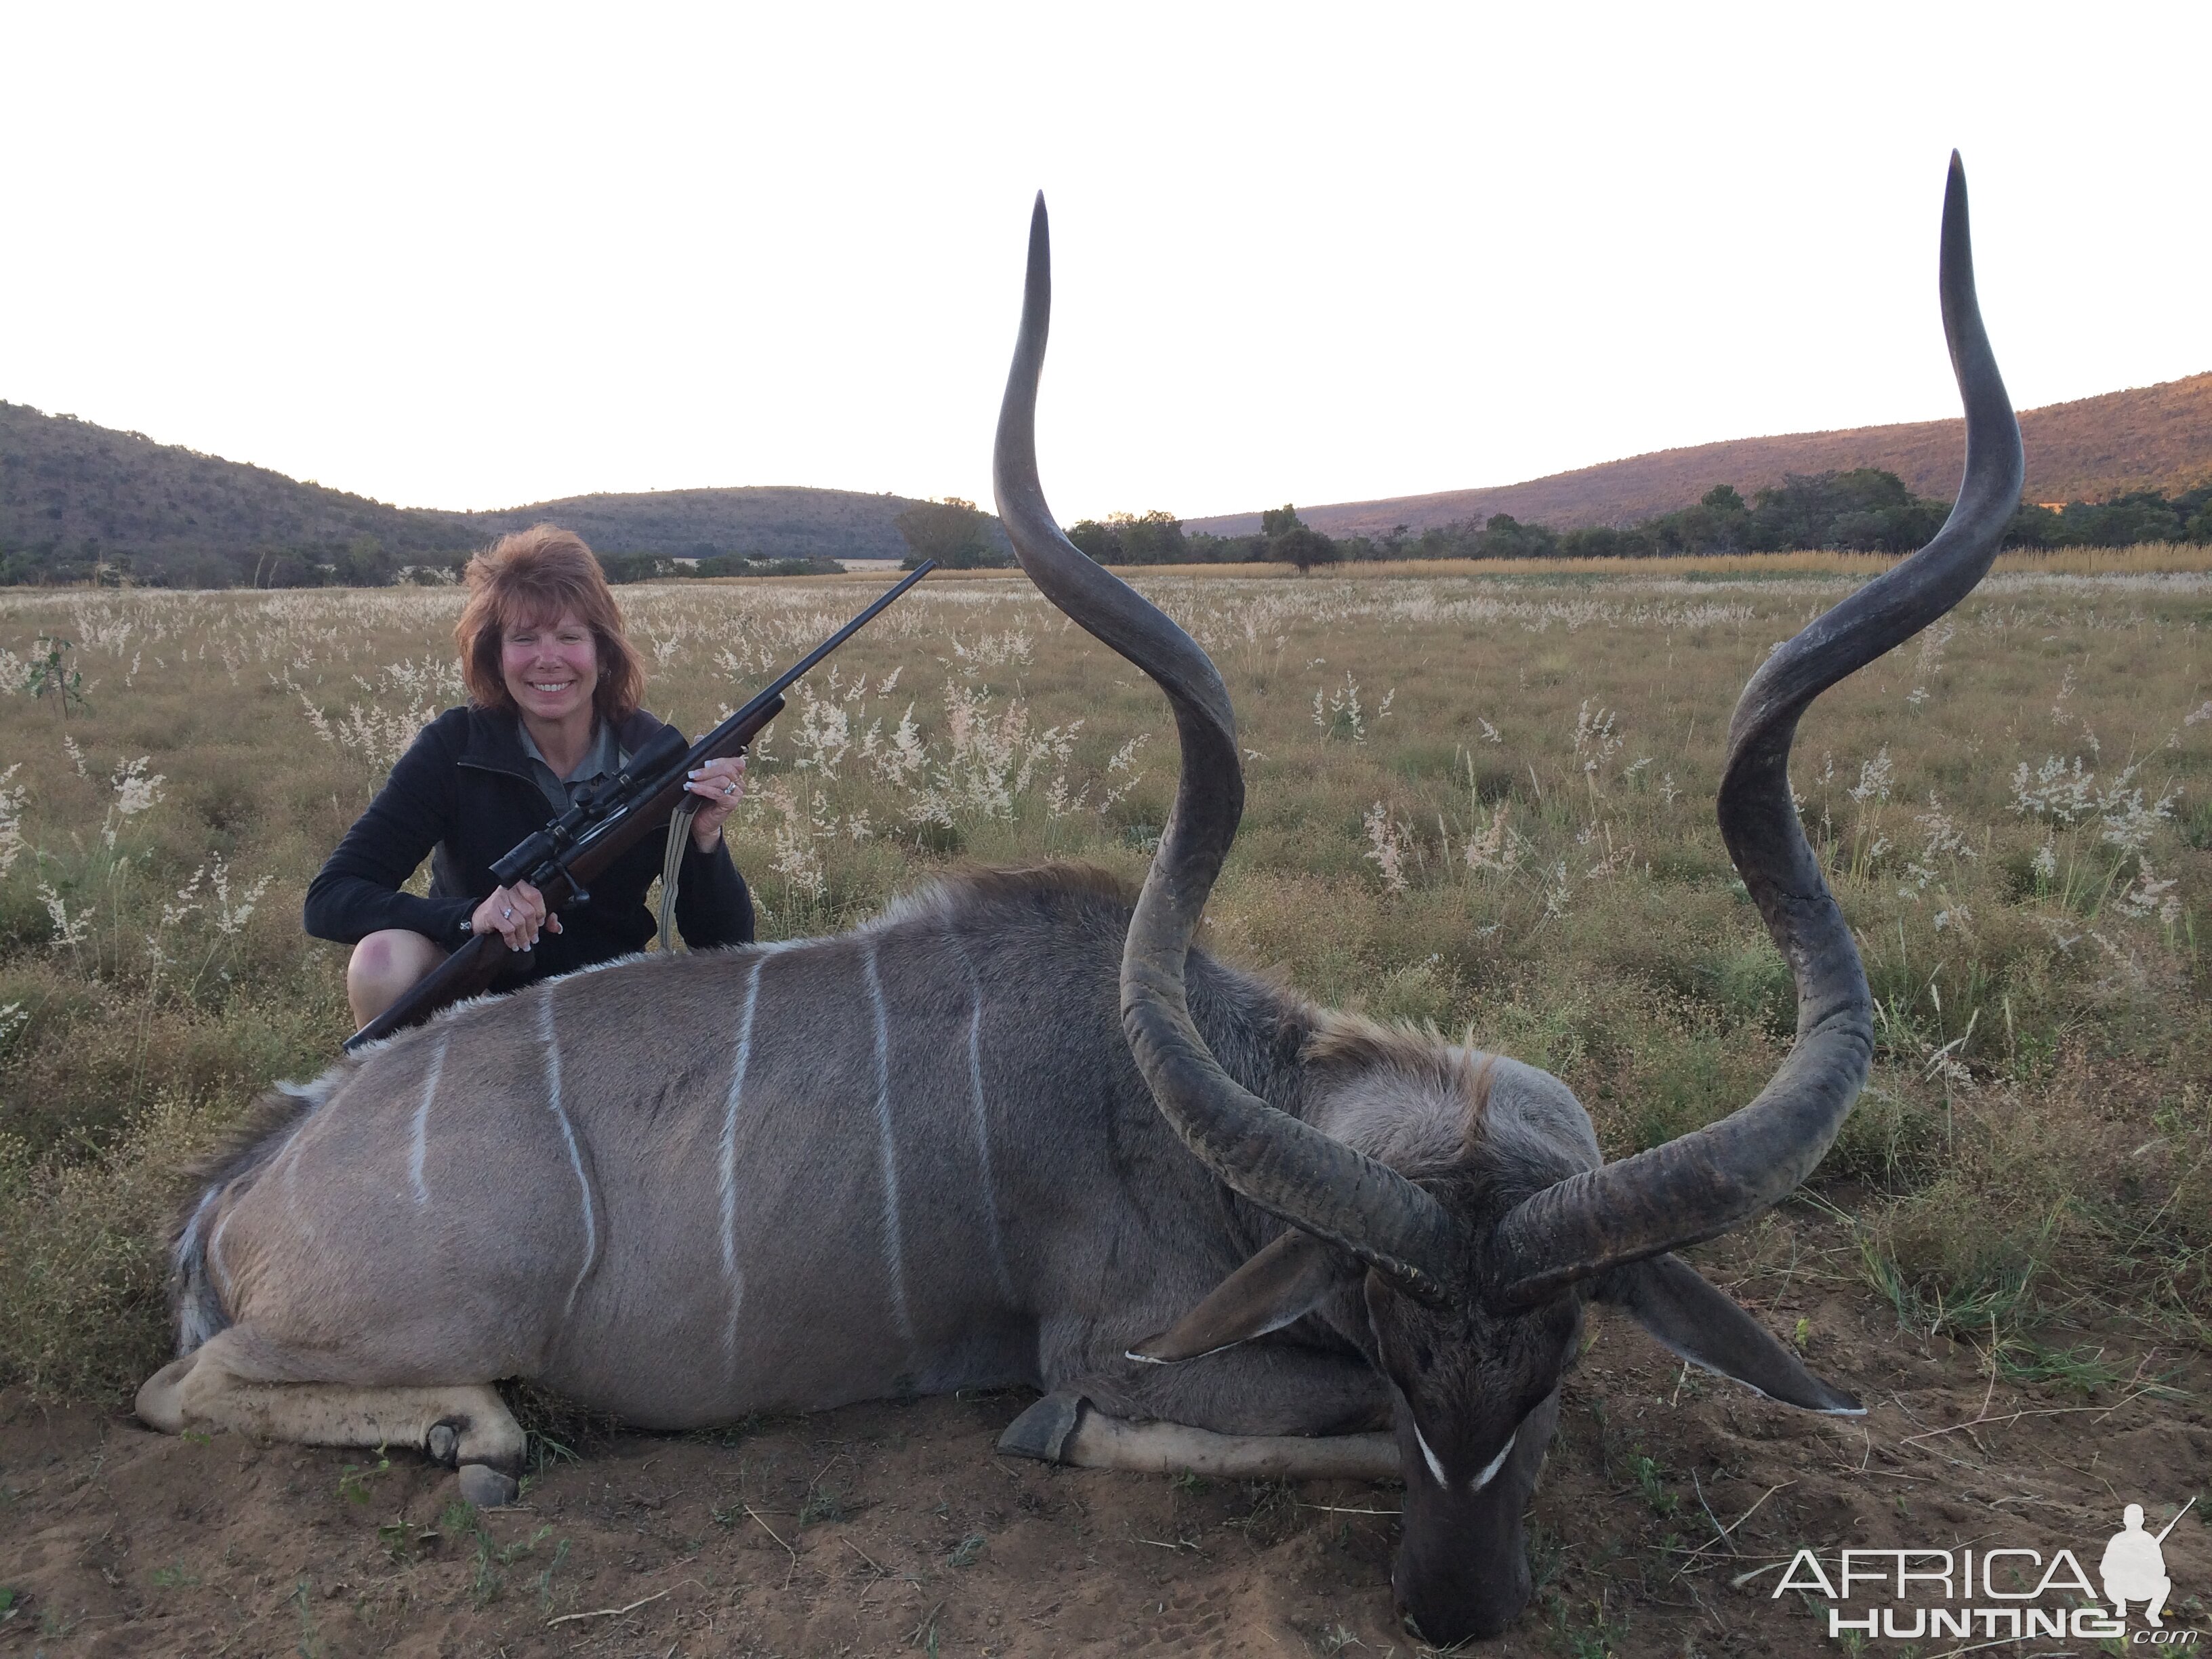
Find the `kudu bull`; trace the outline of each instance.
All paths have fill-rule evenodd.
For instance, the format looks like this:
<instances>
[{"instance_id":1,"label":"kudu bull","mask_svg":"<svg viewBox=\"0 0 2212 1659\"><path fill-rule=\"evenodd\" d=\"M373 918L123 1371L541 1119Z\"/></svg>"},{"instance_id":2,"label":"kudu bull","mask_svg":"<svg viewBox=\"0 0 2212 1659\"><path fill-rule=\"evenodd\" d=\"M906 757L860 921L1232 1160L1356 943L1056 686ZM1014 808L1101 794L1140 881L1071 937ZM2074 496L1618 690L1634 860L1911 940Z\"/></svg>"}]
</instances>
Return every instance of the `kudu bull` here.
<instances>
[{"instance_id":1,"label":"kudu bull","mask_svg":"<svg viewBox=\"0 0 2212 1659\"><path fill-rule=\"evenodd\" d=\"M1224 683L1193 640L1060 535L1038 484L1032 423L1050 307L1046 217L1037 204L1021 329L996 441L997 502L1025 570L1054 603L1164 687L1181 735L1180 787L1134 909L1111 882L1061 867L944 880L846 935L702 955L646 957L454 1010L274 1100L260 1131L211 1170L175 1237L180 1356L141 1389L139 1414L163 1430L200 1422L325 1444L423 1446L480 1502L511 1497L525 1442L492 1383L521 1376L647 1427L675 1428L904 1393L1024 1383L1047 1391L1006 1433L1007 1449L1102 1467L1403 1475L1403 1540L1392 1575L1400 1607L1435 1642L1498 1632L1529 1594L1520 1518L1547 1450L1587 1300L1616 1303L1674 1352L1796 1407L1857 1410L1670 1251L1735 1228L1785 1198L1832 1143L1869 1067L1871 1002L1850 935L1797 823L1785 772L1795 726L1814 696L1957 604L1989 566L2023 476L2017 429L1978 315L1962 176L1954 157L1942 240L1942 311L1967 412L1966 476L1954 514L1929 547L1822 616L1758 670L1736 709L1718 805L1723 836L1798 985L1798 1041L1759 1097L1716 1125L1610 1165L1568 1088L1534 1068L1328 1011L1189 948L1243 806L1239 752Z\"/></svg>"}]
</instances>

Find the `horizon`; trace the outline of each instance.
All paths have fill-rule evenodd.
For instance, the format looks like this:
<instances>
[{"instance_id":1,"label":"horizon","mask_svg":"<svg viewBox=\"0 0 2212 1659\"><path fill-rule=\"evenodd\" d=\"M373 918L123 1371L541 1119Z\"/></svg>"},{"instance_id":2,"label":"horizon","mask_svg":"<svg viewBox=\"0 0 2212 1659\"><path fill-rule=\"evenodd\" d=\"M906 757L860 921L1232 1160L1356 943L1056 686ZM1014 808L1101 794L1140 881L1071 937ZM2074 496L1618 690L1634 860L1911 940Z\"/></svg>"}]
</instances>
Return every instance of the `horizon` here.
<instances>
[{"instance_id":1,"label":"horizon","mask_svg":"<svg viewBox=\"0 0 2212 1659\"><path fill-rule=\"evenodd\" d=\"M19 167L18 246L62 251L0 270L0 397L396 505L483 512L589 495L758 487L740 478L840 478L792 487L988 501L988 445L1016 314L1029 200L1040 184L1053 208L1059 309L1039 419L1047 483L1063 520L1163 507L1186 520L1494 487L1707 442L1953 418L1958 412L1932 292L1943 166L1954 145L1967 162L1984 309L2016 404L2030 409L2188 377L2212 362L2212 325L2196 294L2212 229L2171 204L2195 198L2187 100L2142 95L2132 66L2212 48L2212 12L2154 4L2021 27L2017 9L1862 7L1850 23L1716 3L1686 21L1615 7L1556 20L1426 7L1351 23L1324 9L1133 8L1110 30L987 5L928 17L862 5L824 19L686 9L615 23L586 10L389 11L373 26L248 5L216 17L19 13L0 22L0 43L27 74L10 111Z\"/></svg>"},{"instance_id":2,"label":"horizon","mask_svg":"<svg viewBox=\"0 0 2212 1659\"><path fill-rule=\"evenodd\" d=\"M808 483L787 481L711 484L673 484L641 490L583 490L495 507L465 508L386 501L318 479L295 478L291 481L310 487L334 489L402 511L478 516L495 515L596 498L754 489L796 489L847 495L889 496L903 500L944 500L946 495L912 496L889 489L877 490L832 483ZM1698 440L1660 450L1639 452L1572 465L1534 477L1410 490L1397 495L1331 501L1292 499L1291 504L1300 510L1352 507L1399 501L1408 501L1516 487L1680 451L1737 443L1858 431L1871 431L1917 422L1893 422L1853 428L1816 428L1789 433L1741 433L1725 437ZM2166 380L2121 387L2063 400L2062 404L2078 403L2200 378L2212 370L2200 370ZM1180 518L1185 525L1257 516L1266 508L1256 507ZM33 405L17 404L40 416L100 426L73 412L41 410ZM127 428L101 428L167 447L189 447L168 443L157 435ZM268 468L264 464L212 454L209 458L228 464ZM2022 416L2062 404L2045 404L2018 409ZM995 517L995 505L987 501L976 503ZM1102 519L1121 509L1108 509L1106 514L1079 515ZM1078 522L1079 517L1061 515L1065 525ZM1718 478L1716 483L1736 482Z\"/></svg>"}]
</instances>

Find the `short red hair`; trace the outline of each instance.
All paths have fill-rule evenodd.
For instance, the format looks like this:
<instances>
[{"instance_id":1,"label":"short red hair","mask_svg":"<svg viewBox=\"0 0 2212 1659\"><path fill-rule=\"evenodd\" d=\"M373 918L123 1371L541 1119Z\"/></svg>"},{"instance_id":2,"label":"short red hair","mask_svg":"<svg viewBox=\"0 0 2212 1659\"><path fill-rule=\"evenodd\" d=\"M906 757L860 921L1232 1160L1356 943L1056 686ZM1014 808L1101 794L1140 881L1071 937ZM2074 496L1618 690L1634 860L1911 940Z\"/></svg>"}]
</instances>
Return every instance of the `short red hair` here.
<instances>
[{"instance_id":1,"label":"short red hair","mask_svg":"<svg viewBox=\"0 0 2212 1659\"><path fill-rule=\"evenodd\" d=\"M491 709L514 710L500 666L502 635L516 627L549 625L569 613L594 634L599 671L593 701L599 716L611 724L624 720L641 704L645 677L641 659L625 637L622 616L597 558L580 536L550 523L505 536L470 560L465 576L471 595L455 629L463 678L472 702Z\"/></svg>"}]
</instances>

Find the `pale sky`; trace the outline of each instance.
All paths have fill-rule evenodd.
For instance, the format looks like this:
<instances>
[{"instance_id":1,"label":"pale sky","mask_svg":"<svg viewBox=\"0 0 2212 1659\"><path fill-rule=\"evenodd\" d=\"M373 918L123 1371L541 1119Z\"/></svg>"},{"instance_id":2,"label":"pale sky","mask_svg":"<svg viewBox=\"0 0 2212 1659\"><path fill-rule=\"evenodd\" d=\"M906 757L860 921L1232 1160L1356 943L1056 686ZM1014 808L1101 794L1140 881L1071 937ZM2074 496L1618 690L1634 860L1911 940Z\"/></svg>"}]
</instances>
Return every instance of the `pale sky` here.
<instances>
[{"instance_id":1,"label":"pale sky","mask_svg":"<svg viewBox=\"0 0 2212 1659\"><path fill-rule=\"evenodd\" d=\"M95 6L0 0L0 116L7 183L0 265L0 396L406 505L489 507L595 491L787 483L988 501L988 447L1016 323L1030 198L1042 186L1053 210L1057 305L1040 425L1045 483L1061 519L1160 507L1186 516L1507 483L1644 451L1722 438L1955 415L1935 298L1936 230L1948 150L1966 156L1985 317L2016 404L2022 408L2212 370L2212 141L2203 110L2212 5L1457 5Z\"/></svg>"}]
</instances>

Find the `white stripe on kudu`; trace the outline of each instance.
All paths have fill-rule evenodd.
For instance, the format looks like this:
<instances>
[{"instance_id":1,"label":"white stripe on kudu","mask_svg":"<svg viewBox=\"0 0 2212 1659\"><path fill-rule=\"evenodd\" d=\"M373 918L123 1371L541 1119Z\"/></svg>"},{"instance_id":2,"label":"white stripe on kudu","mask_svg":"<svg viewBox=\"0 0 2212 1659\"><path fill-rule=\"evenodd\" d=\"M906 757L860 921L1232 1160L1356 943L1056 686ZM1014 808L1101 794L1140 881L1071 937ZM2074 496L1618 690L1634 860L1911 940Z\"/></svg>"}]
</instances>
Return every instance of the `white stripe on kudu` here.
<instances>
[{"instance_id":1,"label":"white stripe on kudu","mask_svg":"<svg viewBox=\"0 0 2212 1659\"><path fill-rule=\"evenodd\" d=\"M571 1314L584 1279L595 1264L597 1253L596 1220L592 1194L572 1125L562 1103L560 1057L552 1018L552 994L550 988L539 995L538 1025L547 1070L548 1106L558 1121L570 1162L579 1184L585 1237L585 1258L575 1277L562 1312L564 1323Z\"/></svg>"},{"instance_id":2,"label":"white stripe on kudu","mask_svg":"<svg viewBox=\"0 0 2212 1659\"><path fill-rule=\"evenodd\" d=\"M891 1301L896 1326L902 1339L911 1345L914 1336L904 1281L902 1229L895 1144L890 1099L889 1045L885 1006L876 961L874 937L867 936L860 940L864 973L873 1015L874 1037L875 1100L884 1195L884 1236Z\"/></svg>"},{"instance_id":3,"label":"white stripe on kudu","mask_svg":"<svg viewBox=\"0 0 2212 1659\"><path fill-rule=\"evenodd\" d=\"M726 1368L734 1373L738 1317L744 1297L744 1278L737 1262L737 1203L736 1156L738 1117L749 1060L755 1012L764 957L757 956L748 978L726 1105L726 1117L720 1144L719 1190L720 1203L722 1260L729 1299L729 1315L724 1338Z\"/></svg>"},{"instance_id":4,"label":"white stripe on kudu","mask_svg":"<svg viewBox=\"0 0 2212 1659\"><path fill-rule=\"evenodd\" d=\"M428 1197L425 1177L428 1115L438 1088L450 1036L450 1032L442 1035L433 1052L422 1094L413 1118L410 1158L410 1178L417 1207L427 1206Z\"/></svg>"},{"instance_id":5,"label":"white stripe on kudu","mask_svg":"<svg viewBox=\"0 0 2212 1659\"><path fill-rule=\"evenodd\" d=\"M971 962L955 934L952 938L953 951L959 956L969 986L971 1005L968 1043L971 1118L979 1164L980 1185L989 1237L989 1248L996 1281L1001 1294L1011 1299L1014 1294L1005 1256L993 1171L987 1103L981 1061L981 1034L983 1015L982 988Z\"/></svg>"}]
</instances>

